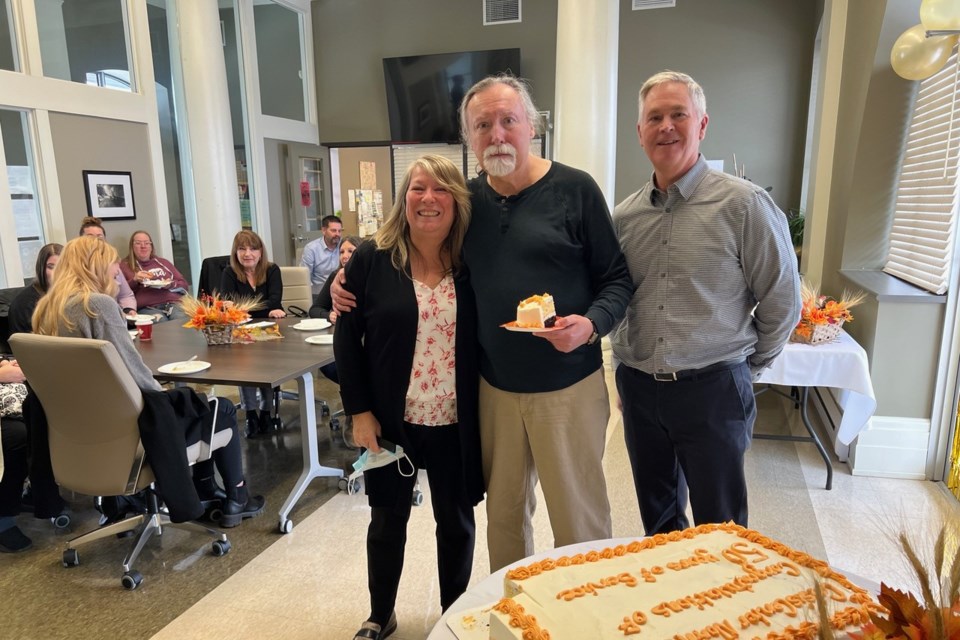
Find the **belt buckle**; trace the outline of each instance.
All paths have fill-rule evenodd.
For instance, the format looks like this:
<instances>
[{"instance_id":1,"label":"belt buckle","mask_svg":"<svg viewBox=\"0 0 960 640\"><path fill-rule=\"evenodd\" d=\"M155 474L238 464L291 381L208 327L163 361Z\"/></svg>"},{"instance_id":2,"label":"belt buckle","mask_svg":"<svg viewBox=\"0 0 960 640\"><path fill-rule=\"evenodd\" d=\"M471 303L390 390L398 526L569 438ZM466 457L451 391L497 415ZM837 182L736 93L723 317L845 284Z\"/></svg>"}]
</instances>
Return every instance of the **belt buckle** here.
<instances>
[{"instance_id":1,"label":"belt buckle","mask_svg":"<svg viewBox=\"0 0 960 640\"><path fill-rule=\"evenodd\" d=\"M660 382L672 382L677 380L677 376L675 372L665 373L654 373L653 376L655 381Z\"/></svg>"}]
</instances>

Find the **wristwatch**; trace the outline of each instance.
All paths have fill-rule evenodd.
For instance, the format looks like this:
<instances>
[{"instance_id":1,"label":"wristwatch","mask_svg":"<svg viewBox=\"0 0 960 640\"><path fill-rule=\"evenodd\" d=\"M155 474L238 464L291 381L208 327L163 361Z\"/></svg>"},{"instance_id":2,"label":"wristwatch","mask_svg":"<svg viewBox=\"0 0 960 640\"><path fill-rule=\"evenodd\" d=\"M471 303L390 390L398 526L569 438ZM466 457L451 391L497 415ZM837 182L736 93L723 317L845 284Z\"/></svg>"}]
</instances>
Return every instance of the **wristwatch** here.
<instances>
[{"instance_id":1,"label":"wristwatch","mask_svg":"<svg viewBox=\"0 0 960 640\"><path fill-rule=\"evenodd\" d=\"M599 340L600 336L596 325L594 321L590 320L593 329L592 333L586 342L586 346L591 346L595 344Z\"/></svg>"}]
</instances>

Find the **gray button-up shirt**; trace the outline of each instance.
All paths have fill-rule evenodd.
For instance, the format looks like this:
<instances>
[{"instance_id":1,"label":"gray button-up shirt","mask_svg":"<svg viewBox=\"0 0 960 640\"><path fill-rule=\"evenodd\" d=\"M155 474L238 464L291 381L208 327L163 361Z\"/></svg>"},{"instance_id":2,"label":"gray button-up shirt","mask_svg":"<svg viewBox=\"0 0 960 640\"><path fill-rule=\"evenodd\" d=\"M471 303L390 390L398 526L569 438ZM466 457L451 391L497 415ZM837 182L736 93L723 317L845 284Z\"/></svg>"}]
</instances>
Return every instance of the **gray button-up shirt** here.
<instances>
[{"instance_id":1,"label":"gray button-up shirt","mask_svg":"<svg viewBox=\"0 0 960 640\"><path fill-rule=\"evenodd\" d=\"M754 373L769 365L786 343L801 314L797 260L788 233L786 218L766 191L749 182L709 168L701 155L696 164L665 192L655 188L652 180L617 206L612 219L636 289L625 318L612 336L613 353L621 362L650 374L700 368L719 362L747 358Z\"/></svg>"}]
</instances>

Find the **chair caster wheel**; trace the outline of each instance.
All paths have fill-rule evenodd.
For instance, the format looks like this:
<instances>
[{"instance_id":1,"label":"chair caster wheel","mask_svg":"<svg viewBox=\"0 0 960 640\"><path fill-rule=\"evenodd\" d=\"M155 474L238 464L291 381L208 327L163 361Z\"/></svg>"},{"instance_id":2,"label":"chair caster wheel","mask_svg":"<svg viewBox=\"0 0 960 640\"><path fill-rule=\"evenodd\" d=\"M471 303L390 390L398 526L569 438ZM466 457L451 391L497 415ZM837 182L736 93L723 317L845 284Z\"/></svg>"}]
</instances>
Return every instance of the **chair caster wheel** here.
<instances>
[{"instance_id":1,"label":"chair caster wheel","mask_svg":"<svg viewBox=\"0 0 960 640\"><path fill-rule=\"evenodd\" d=\"M332 433L340 430L340 424L338 419L336 418L332 418L329 423L329 427Z\"/></svg>"},{"instance_id":2,"label":"chair caster wheel","mask_svg":"<svg viewBox=\"0 0 960 640\"><path fill-rule=\"evenodd\" d=\"M423 502L423 493L419 490L415 490L412 495L412 506L421 506Z\"/></svg>"},{"instance_id":3,"label":"chair caster wheel","mask_svg":"<svg viewBox=\"0 0 960 640\"><path fill-rule=\"evenodd\" d=\"M132 570L124 573L121 579L121 584L125 590L132 591L139 587L143 580L143 575L138 571Z\"/></svg>"},{"instance_id":4,"label":"chair caster wheel","mask_svg":"<svg viewBox=\"0 0 960 640\"><path fill-rule=\"evenodd\" d=\"M211 546L212 555L216 557L221 557L227 554L231 549L231 545L229 540L214 540Z\"/></svg>"},{"instance_id":5,"label":"chair caster wheel","mask_svg":"<svg viewBox=\"0 0 960 640\"><path fill-rule=\"evenodd\" d=\"M63 553L62 559L62 563L64 567L68 568L80 565L80 559L78 551L75 549L66 549Z\"/></svg>"},{"instance_id":6,"label":"chair caster wheel","mask_svg":"<svg viewBox=\"0 0 960 640\"><path fill-rule=\"evenodd\" d=\"M279 526L278 528L280 533L288 534L292 532L293 528L293 524L292 520L288 519L284 519L279 522Z\"/></svg>"},{"instance_id":7,"label":"chair caster wheel","mask_svg":"<svg viewBox=\"0 0 960 640\"><path fill-rule=\"evenodd\" d=\"M357 478L351 481L348 481L347 486L347 491L348 495L352 495L360 492L362 488L362 483L360 478Z\"/></svg>"},{"instance_id":8,"label":"chair caster wheel","mask_svg":"<svg viewBox=\"0 0 960 640\"><path fill-rule=\"evenodd\" d=\"M71 522L71 518L69 514L65 513L62 513L57 516L50 519L52 523L56 529L63 529L68 528Z\"/></svg>"}]
</instances>

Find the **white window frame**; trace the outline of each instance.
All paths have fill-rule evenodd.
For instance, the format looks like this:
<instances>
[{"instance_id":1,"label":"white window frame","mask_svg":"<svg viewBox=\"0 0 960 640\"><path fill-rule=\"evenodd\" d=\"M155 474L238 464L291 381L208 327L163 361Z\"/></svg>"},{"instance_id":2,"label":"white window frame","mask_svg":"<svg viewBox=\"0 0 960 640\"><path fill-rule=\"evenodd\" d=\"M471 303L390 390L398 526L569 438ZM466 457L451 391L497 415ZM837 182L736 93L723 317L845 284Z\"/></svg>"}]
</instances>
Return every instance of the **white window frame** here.
<instances>
[{"instance_id":1,"label":"white window frame","mask_svg":"<svg viewBox=\"0 0 960 640\"><path fill-rule=\"evenodd\" d=\"M883 271L935 294L941 295L947 292L950 281L958 203L958 150L960 146L960 100L957 83L960 78L960 66L955 52L942 70L919 83L901 165L893 222L890 232L888 254Z\"/></svg>"}]
</instances>

